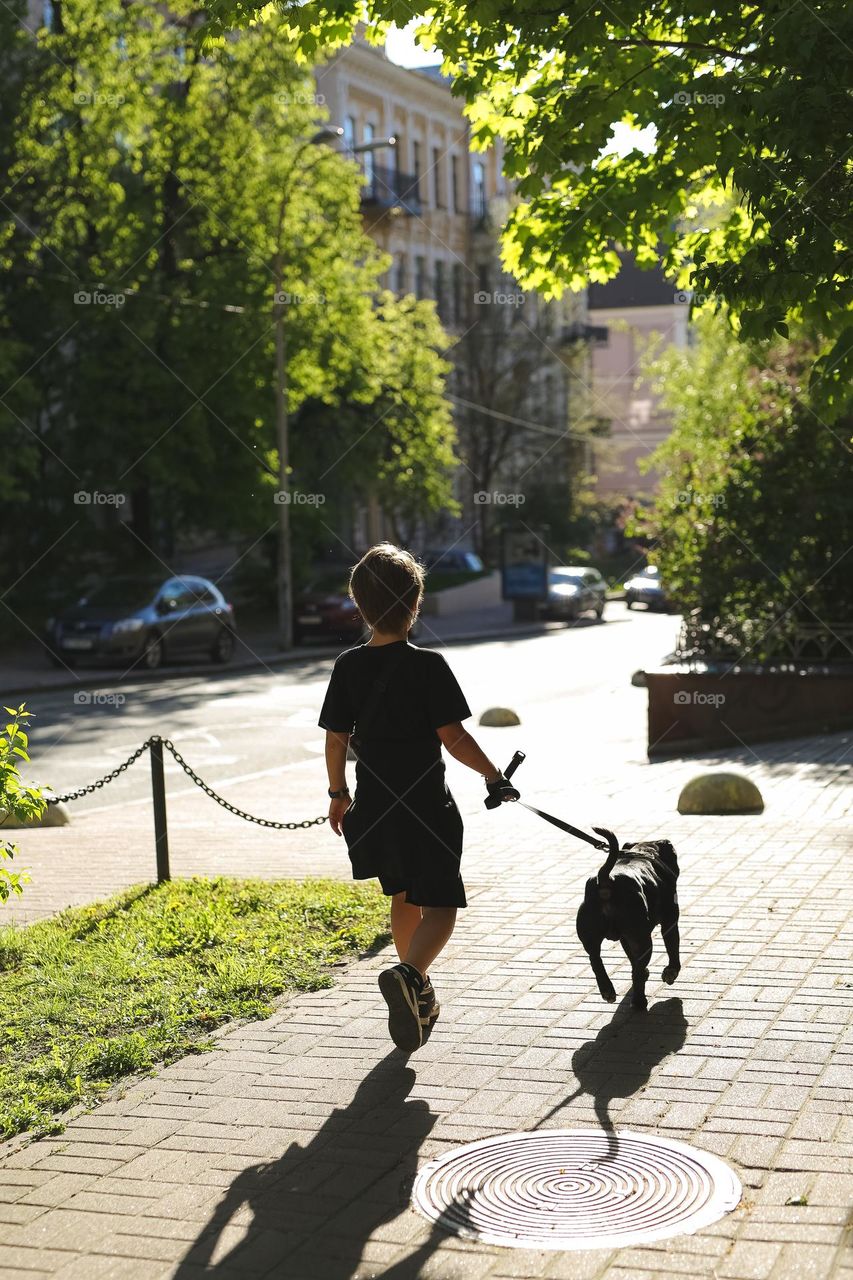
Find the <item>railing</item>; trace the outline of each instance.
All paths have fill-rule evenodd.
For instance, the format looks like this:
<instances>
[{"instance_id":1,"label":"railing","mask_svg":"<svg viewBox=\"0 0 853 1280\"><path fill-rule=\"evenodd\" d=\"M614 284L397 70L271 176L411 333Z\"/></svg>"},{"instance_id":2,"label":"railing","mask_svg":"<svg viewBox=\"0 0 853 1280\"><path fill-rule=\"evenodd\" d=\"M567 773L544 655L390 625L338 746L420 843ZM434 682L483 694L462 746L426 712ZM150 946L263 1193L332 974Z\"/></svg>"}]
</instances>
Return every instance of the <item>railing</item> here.
<instances>
[{"instance_id":1,"label":"railing","mask_svg":"<svg viewBox=\"0 0 853 1280\"><path fill-rule=\"evenodd\" d=\"M683 621L675 653L678 660L758 664L853 665L853 622L804 624L783 618L776 622L760 620L727 621L720 619L704 621L688 618Z\"/></svg>"},{"instance_id":2,"label":"railing","mask_svg":"<svg viewBox=\"0 0 853 1280\"><path fill-rule=\"evenodd\" d=\"M398 208L411 215L420 215L422 211L418 176L400 172L395 169L374 165L365 173L368 180L362 191L362 203L386 209Z\"/></svg>"}]
</instances>

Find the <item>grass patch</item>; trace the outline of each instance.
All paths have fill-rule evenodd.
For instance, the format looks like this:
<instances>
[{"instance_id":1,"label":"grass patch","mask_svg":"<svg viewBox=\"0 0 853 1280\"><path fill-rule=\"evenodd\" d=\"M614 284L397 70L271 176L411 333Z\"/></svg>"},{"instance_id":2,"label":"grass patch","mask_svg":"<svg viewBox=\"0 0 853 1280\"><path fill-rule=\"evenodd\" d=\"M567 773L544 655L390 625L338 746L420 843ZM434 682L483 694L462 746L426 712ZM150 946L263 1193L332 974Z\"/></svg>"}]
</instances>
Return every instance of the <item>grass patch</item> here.
<instances>
[{"instance_id":1,"label":"grass patch","mask_svg":"<svg viewBox=\"0 0 853 1280\"><path fill-rule=\"evenodd\" d=\"M367 949L387 935L387 901L375 887L335 881L276 882L199 878L128 891L109 900L74 909L25 928L0 927L0 1138L28 1130L44 1133L62 1130L57 1115L76 1102L91 1103L118 1078L213 1047L206 1033L233 1018L263 1018L271 1012L273 998L289 991L312 990L331 985L328 965Z\"/></svg>"}]
</instances>

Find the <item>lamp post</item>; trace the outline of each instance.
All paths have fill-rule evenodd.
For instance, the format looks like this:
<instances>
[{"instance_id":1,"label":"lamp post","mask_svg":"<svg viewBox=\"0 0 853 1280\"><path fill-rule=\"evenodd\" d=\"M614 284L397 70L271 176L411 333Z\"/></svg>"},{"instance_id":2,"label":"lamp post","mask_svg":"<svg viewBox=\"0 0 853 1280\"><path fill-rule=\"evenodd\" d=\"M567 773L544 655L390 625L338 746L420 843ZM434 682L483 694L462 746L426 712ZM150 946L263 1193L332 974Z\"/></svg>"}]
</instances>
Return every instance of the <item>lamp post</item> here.
<instances>
[{"instance_id":1,"label":"lamp post","mask_svg":"<svg viewBox=\"0 0 853 1280\"><path fill-rule=\"evenodd\" d=\"M286 295L284 291L286 264L282 241L288 204L290 180L303 154L314 145L337 140L343 136L344 130L338 126L325 126L298 148L286 175L278 207L273 265L274 292L275 400L276 437L278 450L278 491L276 495L278 510L277 616L280 647L285 650L292 647L293 625L292 561L290 517L291 495L289 472L289 417L287 405L287 335L285 321ZM396 138L392 137L364 143L348 150L348 154L358 154L396 145ZM314 164L306 166L305 172L313 168Z\"/></svg>"}]
</instances>

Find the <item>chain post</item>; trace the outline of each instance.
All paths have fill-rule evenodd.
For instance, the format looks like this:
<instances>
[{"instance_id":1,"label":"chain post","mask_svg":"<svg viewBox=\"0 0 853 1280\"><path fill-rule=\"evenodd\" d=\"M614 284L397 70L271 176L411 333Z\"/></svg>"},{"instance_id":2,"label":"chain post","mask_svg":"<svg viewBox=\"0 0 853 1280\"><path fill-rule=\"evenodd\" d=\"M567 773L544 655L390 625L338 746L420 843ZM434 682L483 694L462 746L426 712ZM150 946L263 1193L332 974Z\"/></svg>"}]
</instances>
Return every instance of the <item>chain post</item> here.
<instances>
[{"instance_id":1,"label":"chain post","mask_svg":"<svg viewBox=\"0 0 853 1280\"><path fill-rule=\"evenodd\" d=\"M157 876L157 884L171 880L170 874L163 752L163 741L159 736L153 736L150 741L152 788L154 818Z\"/></svg>"}]
</instances>

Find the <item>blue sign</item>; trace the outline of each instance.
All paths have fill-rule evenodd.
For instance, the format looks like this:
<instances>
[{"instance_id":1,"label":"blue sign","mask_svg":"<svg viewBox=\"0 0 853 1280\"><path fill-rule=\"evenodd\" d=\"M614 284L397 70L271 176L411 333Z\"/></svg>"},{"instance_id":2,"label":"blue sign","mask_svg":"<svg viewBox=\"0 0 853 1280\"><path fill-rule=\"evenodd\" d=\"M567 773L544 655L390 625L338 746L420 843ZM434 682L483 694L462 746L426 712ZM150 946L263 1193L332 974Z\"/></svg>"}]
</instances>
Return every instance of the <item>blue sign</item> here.
<instances>
[{"instance_id":1,"label":"blue sign","mask_svg":"<svg viewBox=\"0 0 853 1280\"><path fill-rule=\"evenodd\" d=\"M502 545L502 597L506 600L546 600L548 588L548 553L544 541L529 531L504 531Z\"/></svg>"}]
</instances>

